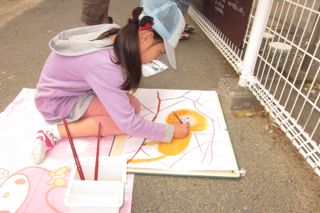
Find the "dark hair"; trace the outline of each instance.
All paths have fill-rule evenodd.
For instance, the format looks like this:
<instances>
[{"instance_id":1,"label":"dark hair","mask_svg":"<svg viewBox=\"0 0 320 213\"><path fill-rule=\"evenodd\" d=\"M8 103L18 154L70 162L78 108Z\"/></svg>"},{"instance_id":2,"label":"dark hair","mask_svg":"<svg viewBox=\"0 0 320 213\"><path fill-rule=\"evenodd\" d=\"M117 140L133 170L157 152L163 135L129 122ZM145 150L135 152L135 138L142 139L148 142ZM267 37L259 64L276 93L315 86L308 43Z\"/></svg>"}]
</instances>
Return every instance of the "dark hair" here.
<instances>
[{"instance_id":1,"label":"dark hair","mask_svg":"<svg viewBox=\"0 0 320 213\"><path fill-rule=\"evenodd\" d=\"M121 65L124 70L125 78L125 82L121 85L121 89L126 90L137 89L140 83L142 74L141 67L142 65L140 53L139 38L139 28L148 24L153 24L153 18L149 16L145 16L139 21L139 17L144 9L141 7L136 7L132 12L132 17L129 18L127 25L120 29L111 29L98 37L97 39L102 39L112 35L116 32L116 36L113 47L116 59L112 62ZM158 36L155 32L155 37L159 37Z\"/></svg>"}]
</instances>

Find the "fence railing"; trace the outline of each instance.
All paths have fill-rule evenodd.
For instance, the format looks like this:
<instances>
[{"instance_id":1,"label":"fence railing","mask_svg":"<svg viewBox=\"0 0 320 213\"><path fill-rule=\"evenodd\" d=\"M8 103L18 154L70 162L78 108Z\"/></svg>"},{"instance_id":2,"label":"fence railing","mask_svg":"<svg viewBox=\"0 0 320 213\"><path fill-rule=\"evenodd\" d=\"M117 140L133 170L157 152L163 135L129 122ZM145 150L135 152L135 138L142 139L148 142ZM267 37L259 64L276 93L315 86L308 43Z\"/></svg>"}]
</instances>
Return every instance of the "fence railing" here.
<instances>
[{"instance_id":1,"label":"fence railing","mask_svg":"<svg viewBox=\"0 0 320 213\"><path fill-rule=\"evenodd\" d=\"M245 77L246 85L270 114L301 154L311 166L316 174L320 175L320 58L320 44L319 40L320 36L320 0L254 0L251 12L245 38L241 49L236 46L213 25L209 20L193 7L189 8L189 14L232 66L238 74ZM258 48L251 44L253 35L256 26L261 26L257 21L262 19L261 15L266 15L258 11L261 6L262 2L270 6L264 29L260 34L259 47L256 51L255 62L252 70L248 70L246 64L244 64L246 55L253 52L251 48Z\"/></svg>"}]
</instances>

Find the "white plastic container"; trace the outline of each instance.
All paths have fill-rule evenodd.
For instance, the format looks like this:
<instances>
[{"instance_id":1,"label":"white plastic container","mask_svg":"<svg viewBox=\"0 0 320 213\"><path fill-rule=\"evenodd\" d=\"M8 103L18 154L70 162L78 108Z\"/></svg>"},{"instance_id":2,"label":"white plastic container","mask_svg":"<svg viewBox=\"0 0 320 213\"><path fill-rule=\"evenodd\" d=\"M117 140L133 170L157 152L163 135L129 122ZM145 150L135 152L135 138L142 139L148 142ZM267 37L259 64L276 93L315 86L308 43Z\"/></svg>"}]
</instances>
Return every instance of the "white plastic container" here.
<instances>
[{"instance_id":1,"label":"white plastic container","mask_svg":"<svg viewBox=\"0 0 320 213\"><path fill-rule=\"evenodd\" d=\"M107 157L99 159L99 176L97 181L94 180L95 163L95 159L93 158L83 160L83 159L80 160L83 172L86 180L82 181L79 176L75 164L72 168L64 202L71 212L76 213L84 213L91 212L98 213L102 212L115 213L119 211L123 204L124 196L124 185L126 181L126 159L122 157Z\"/></svg>"}]
</instances>

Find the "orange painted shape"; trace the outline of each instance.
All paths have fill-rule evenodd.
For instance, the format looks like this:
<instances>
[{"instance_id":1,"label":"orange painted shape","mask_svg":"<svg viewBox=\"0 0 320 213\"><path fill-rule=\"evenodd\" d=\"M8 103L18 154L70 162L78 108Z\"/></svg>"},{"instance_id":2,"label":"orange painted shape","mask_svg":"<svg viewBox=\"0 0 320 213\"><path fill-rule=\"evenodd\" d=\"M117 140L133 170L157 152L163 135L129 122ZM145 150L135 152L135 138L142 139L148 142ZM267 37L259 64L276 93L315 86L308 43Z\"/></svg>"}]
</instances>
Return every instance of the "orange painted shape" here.
<instances>
[{"instance_id":1,"label":"orange painted shape","mask_svg":"<svg viewBox=\"0 0 320 213\"><path fill-rule=\"evenodd\" d=\"M163 143L159 143L158 147L158 151L163 154L168 156L172 156L180 154L183 151L187 148L190 142L191 136L191 134L189 134L186 138L180 139L173 139L171 143L169 144Z\"/></svg>"},{"instance_id":2,"label":"orange painted shape","mask_svg":"<svg viewBox=\"0 0 320 213\"><path fill-rule=\"evenodd\" d=\"M174 156L179 154L183 152L188 146L190 142L192 135L193 134L189 134L188 136L182 139L173 139L170 144L164 143L151 141L144 145L147 146L154 146L154 145L158 146L158 152L164 155L157 157L138 159L133 159L129 162L132 163L146 163L160 160L168 156ZM208 125L207 120L204 116L197 112L193 110L189 109L181 109L176 111L175 111L178 116L181 120L189 120L192 122L190 126L190 132L195 132L202 131L208 128ZM170 113L166 118L166 122L170 124L176 123L178 121L174 113Z\"/></svg>"}]
</instances>

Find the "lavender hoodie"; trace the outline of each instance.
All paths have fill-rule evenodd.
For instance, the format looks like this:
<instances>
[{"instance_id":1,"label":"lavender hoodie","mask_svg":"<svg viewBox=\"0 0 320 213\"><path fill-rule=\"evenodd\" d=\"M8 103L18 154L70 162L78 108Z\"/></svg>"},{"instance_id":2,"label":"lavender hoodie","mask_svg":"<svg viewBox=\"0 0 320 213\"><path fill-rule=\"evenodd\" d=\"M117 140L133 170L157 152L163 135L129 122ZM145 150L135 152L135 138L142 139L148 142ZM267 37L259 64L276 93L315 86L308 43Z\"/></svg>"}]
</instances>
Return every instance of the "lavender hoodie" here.
<instances>
[{"instance_id":1,"label":"lavender hoodie","mask_svg":"<svg viewBox=\"0 0 320 213\"><path fill-rule=\"evenodd\" d=\"M37 108L43 116L46 121L51 121L66 118L69 114L74 106L78 97L94 92L108 112L113 120L120 129L129 135L148 138L157 141L170 142L173 136L173 126L154 122L146 120L136 114L134 109L128 97L128 92L119 88L124 83L124 78L121 66L113 63L112 58L114 54L112 46L113 41L111 39L97 40L93 40L103 32L113 27L120 27L111 23L93 26L76 28L64 31L60 33L49 42L49 46L52 51L47 60L44 66L36 89L35 102Z\"/></svg>"}]
</instances>

